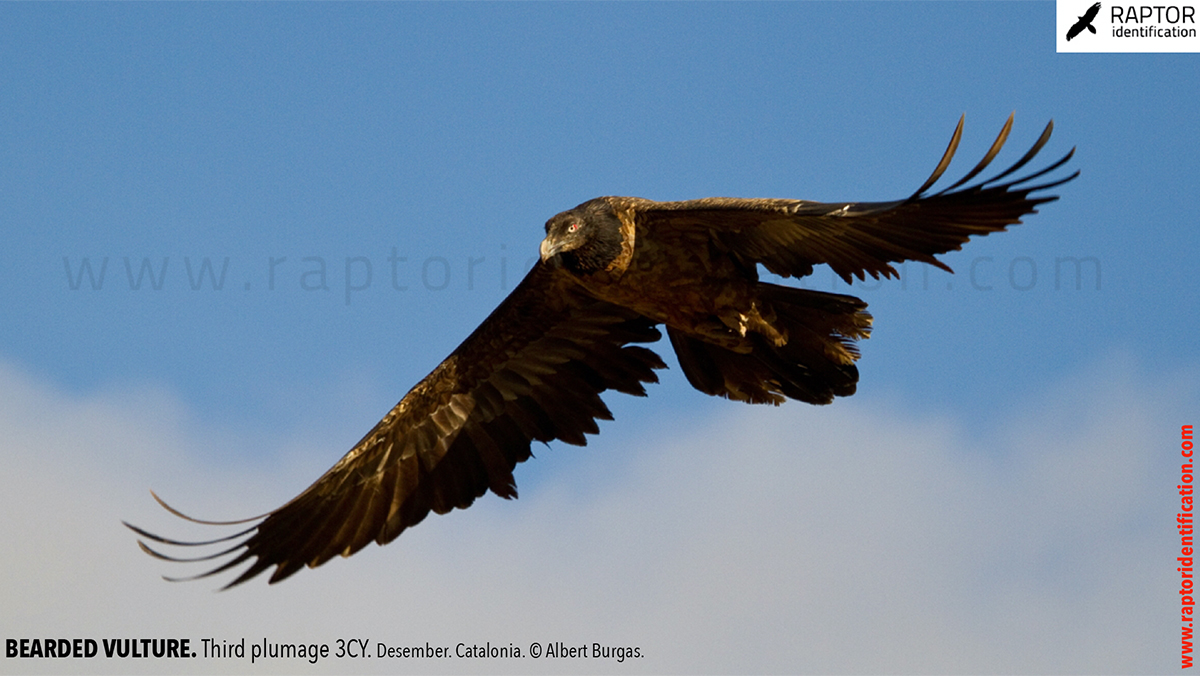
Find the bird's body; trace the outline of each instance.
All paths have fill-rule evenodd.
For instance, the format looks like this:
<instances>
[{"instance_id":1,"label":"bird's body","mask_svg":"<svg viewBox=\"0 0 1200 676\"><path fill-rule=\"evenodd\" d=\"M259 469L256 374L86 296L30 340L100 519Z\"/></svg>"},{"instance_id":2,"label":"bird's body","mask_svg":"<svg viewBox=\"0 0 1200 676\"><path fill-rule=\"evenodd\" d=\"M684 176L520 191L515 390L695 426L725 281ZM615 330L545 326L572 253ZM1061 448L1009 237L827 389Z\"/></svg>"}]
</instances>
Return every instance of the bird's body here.
<instances>
[{"instance_id":1,"label":"bird's body","mask_svg":"<svg viewBox=\"0 0 1200 676\"><path fill-rule=\"evenodd\" d=\"M662 227L641 215L663 204L639 198L602 196L557 217L580 215L584 217L591 212L610 213L619 225L623 245L616 258L597 270L579 270L572 278L592 296L633 310L654 321L738 351L749 351L745 342L747 329L772 330L759 317L760 302L756 292L757 270L738 266L733 259L716 249L708 231L694 229Z\"/></svg>"},{"instance_id":2,"label":"bird's body","mask_svg":"<svg viewBox=\"0 0 1200 676\"><path fill-rule=\"evenodd\" d=\"M148 553L170 560L204 560L233 555L205 576L254 560L229 586L236 585L275 565L272 583L338 555L348 556L370 542L387 543L428 515L466 507L489 490L503 497L516 497L513 468L530 457L530 442L558 440L582 446L598 429L595 420L613 418L599 395L610 389L641 396L665 364L643 344L658 340L663 325L689 383L704 393L751 403L782 403L787 397L819 405L854 393L858 381L856 341L867 337L872 323L864 302L852 296L807 290L759 281L758 265L780 276L803 277L824 263L845 279L897 275L892 263L914 259L947 268L933 255L960 248L969 237L1003 230L1054 197L1033 194L1073 179L1076 174L1043 185L1021 186L1067 162L1071 153L1046 169L1004 184L997 181L1026 164L1049 139L1051 125L1025 156L995 178L954 191L985 168L1002 146L1013 123L1011 117L985 158L959 182L938 194L924 194L947 168L961 135L962 121L931 179L907 199L890 202L824 203L782 199L711 198L664 203L635 197L598 197L548 220L540 258L520 284L458 348L417 385L331 469L292 501L252 522L243 532L199 544L171 540L132 526L143 537L163 544L193 546L232 541L229 549L194 559L174 559L140 543Z\"/></svg>"}]
</instances>

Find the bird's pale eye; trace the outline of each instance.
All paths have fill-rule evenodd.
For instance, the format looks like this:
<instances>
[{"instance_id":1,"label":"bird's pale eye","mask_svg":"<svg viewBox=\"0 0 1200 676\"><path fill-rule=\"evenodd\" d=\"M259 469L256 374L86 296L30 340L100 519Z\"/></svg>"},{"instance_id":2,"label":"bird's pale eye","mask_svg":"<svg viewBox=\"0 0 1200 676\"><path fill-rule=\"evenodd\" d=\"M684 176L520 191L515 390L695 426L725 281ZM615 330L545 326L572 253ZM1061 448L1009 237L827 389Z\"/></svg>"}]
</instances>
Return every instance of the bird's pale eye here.
<instances>
[{"instance_id":1,"label":"bird's pale eye","mask_svg":"<svg viewBox=\"0 0 1200 676\"><path fill-rule=\"evenodd\" d=\"M568 227L568 232L574 232L578 230L579 228L579 223L575 222L572 222Z\"/></svg>"}]
</instances>

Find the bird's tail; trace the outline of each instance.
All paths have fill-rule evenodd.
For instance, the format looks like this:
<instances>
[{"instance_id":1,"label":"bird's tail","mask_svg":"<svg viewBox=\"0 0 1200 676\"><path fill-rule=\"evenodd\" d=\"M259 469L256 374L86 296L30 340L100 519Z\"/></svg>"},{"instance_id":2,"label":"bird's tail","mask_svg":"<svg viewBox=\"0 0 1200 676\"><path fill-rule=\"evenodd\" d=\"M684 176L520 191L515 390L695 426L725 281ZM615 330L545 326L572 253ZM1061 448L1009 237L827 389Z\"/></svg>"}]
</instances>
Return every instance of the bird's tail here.
<instances>
[{"instance_id":1,"label":"bird's tail","mask_svg":"<svg viewBox=\"0 0 1200 676\"><path fill-rule=\"evenodd\" d=\"M856 340L869 337L871 318L863 301L851 296L759 283L758 296L765 306L774 313L774 327L788 339L780 346L756 333L747 334L753 348L747 353L732 351L668 327L668 334L686 377L695 388L705 393L751 403L772 403L777 405L790 398L814 404L828 404L837 396L849 396L855 392L859 373L853 362L859 357Z\"/></svg>"}]
</instances>

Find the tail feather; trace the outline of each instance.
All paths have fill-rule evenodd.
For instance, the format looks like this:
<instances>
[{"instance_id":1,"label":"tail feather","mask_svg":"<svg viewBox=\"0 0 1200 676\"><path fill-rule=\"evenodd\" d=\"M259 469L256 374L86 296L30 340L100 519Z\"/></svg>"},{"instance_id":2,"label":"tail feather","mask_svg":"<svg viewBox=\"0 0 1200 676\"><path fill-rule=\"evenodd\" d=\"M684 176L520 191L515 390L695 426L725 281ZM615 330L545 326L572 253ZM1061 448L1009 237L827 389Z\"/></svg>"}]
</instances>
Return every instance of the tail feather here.
<instances>
[{"instance_id":1,"label":"tail feather","mask_svg":"<svg viewBox=\"0 0 1200 676\"><path fill-rule=\"evenodd\" d=\"M829 404L837 396L849 396L855 392L859 373L853 363L859 356L856 341L869 336L871 317L865 310L867 304L855 297L761 283L758 287L760 301L775 314L775 328L787 336L787 342L778 346L760 335L750 334L751 349L749 353L735 352L668 327L668 334L685 375L694 387L704 393L750 403L771 403L777 405L790 398L813 404Z\"/></svg>"}]
</instances>

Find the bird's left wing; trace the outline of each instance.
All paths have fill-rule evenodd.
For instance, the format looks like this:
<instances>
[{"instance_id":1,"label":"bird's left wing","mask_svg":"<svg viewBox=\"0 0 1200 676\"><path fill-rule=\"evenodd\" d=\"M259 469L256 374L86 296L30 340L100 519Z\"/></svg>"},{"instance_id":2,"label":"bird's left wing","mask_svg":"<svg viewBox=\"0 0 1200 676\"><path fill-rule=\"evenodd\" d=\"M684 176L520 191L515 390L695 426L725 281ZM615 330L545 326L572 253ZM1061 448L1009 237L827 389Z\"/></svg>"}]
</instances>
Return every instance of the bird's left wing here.
<instances>
[{"instance_id":1,"label":"bird's left wing","mask_svg":"<svg viewBox=\"0 0 1200 676\"><path fill-rule=\"evenodd\" d=\"M181 542L126 524L148 541L177 546L233 545L212 554L189 558L171 557L138 541L147 553L171 561L199 561L233 557L196 578L223 572L253 558L252 564L227 586L238 585L275 565L270 582L278 582L306 566L315 568L336 555L349 556L373 540L384 545L429 514L467 507L489 489L505 498L515 497L514 466L530 457L530 440L586 444L585 434L598 432L595 419L612 419L599 394L608 389L644 396L644 383L658 382L653 370L666 367L654 351L632 344L657 341L660 335L653 322L629 310L587 297L569 280L538 262L519 286L447 359L408 393L359 443L312 485L288 503L262 517L217 525L253 522L251 526L233 535L203 542ZM193 520L163 503L173 514Z\"/></svg>"},{"instance_id":2,"label":"bird's left wing","mask_svg":"<svg viewBox=\"0 0 1200 676\"><path fill-rule=\"evenodd\" d=\"M618 208L635 214L650 232L665 229L694 234L701 233L749 268L758 262L777 275L801 277L812 273L814 264L828 264L842 279L899 276L892 263L915 259L950 270L933 255L960 249L969 237L1003 230L1057 196L1036 194L1071 180L1079 173L1039 185L1029 183L1068 162L1074 151L1041 170L1016 179L1001 181L1028 163L1049 140L1054 124L1049 123L1033 147L1008 169L991 178L971 186L960 188L987 167L1006 141L1013 122L1011 115L985 157L959 181L939 193L925 193L947 169L961 137L964 120L960 119L949 146L930 178L909 198L891 202L859 202L827 203L787 199L709 198L676 202L657 202L635 198L613 198Z\"/></svg>"}]
</instances>

